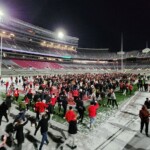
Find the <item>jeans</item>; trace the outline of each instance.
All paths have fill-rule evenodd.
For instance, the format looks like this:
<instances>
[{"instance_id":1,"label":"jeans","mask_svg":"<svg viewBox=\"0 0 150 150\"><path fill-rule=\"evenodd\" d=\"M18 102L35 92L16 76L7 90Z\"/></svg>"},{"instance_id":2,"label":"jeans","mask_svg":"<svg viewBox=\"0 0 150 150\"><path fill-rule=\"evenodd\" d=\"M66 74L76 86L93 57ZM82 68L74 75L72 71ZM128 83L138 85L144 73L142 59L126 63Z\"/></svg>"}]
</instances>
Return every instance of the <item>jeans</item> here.
<instances>
[{"instance_id":1,"label":"jeans","mask_svg":"<svg viewBox=\"0 0 150 150\"><path fill-rule=\"evenodd\" d=\"M117 107L118 108L117 100L116 99L112 99L112 105L114 108L114 103Z\"/></svg>"},{"instance_id":2,"label":"jeans","mask_svg":"<svg viewBox=\"0 0 150 150\"><path fill-rule=\"evenodd\" d=\"M42 139L41 144L39 150L42 150L42 148L45 140L48 145L49 142L47 138L47 132L43 132L45 133L42 133Z\"/></svg>"},{"instance_id":3,"label":"jeans","mask_svg":"<svg viewBox=\"0 0 150 150\"><path fill-rule=\"evenodd\" d=\"M141 133L145 124L145 131L146 135L148 135L148 131L149 121L141 120Z\"/></svg>"}]
</instances>

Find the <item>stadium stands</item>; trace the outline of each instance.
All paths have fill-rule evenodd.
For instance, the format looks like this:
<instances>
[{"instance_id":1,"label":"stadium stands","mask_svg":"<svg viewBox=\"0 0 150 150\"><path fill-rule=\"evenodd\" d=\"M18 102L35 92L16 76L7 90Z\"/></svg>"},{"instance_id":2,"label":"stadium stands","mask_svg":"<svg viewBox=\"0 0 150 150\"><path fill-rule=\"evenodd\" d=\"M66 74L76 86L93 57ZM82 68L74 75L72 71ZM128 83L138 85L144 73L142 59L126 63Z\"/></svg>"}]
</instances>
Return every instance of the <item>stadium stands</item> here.
<instances>
[{"instance_id":1,"label":"stadium stands","mask_svg":"<svg viewBox=\"0 0 150 150\"><path fill-rule=\"evenodd\" d=\"M11 61L14 62L18 65L23 68L28 68L43 69L47 69L45 68L54 69L59 69L64 68L62 66L57 63L47 62L34 61L30 60L21 60L15 59Z\"/></svg>"},{"instance_id":2,"label":"stadium stands","mask_svg":"<svg viewBox=\"0 0 150 150\"><path fill-rule=\"evenodd\" d=\"M22 21L11 18L3 18L2 23L0 20L0 31L1 33L4 29L6 34L3 37L2 50L3 50L2 73L3 75L14 74L48 74L50 71L56 73L60 73L65 70L65 72L73 72L77 73L82 72L94 72L98 71L103 72L108 72L121 70L121 56L115 52L110 52L109 49L104 49L82 48L78 48L78 38L67 36L63 39L58 39L55 33L35 26ZM138 70L143 69L149 69L150 57L150 51L134 50L135 51L125 52L123 56L124 62L124 69ZM13 36L9 36L12 34Z\"/></svg>"}]
</instances>

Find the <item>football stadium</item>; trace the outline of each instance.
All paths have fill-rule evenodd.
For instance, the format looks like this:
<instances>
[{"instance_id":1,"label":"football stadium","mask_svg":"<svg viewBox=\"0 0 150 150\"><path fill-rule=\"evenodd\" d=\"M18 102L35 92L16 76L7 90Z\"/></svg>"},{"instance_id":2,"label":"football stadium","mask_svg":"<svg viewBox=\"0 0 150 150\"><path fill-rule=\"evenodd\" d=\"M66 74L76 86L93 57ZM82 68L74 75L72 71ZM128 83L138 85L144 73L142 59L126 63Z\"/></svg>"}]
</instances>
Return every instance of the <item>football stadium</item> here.
<instances>
[{"instance_id":1,"label":"football stadium","mask_svg":"<svg viewBox=\"0 0 150 150\"><path fill-rule=\"evenodd\" d=\"M10 16L6 16L0 11L0 137L1 135L0 149L15 150L68 150L72 149L81 150L150 150L149 137L150 96L150 50L147 43L144 49L124 51L124 44L123 33L120 37L120 50L112 51L108 47L104 48L94 48L80 47L79 43L80 38L68 35L62 31L54 32Z\"/></svg>"}]
</instances>

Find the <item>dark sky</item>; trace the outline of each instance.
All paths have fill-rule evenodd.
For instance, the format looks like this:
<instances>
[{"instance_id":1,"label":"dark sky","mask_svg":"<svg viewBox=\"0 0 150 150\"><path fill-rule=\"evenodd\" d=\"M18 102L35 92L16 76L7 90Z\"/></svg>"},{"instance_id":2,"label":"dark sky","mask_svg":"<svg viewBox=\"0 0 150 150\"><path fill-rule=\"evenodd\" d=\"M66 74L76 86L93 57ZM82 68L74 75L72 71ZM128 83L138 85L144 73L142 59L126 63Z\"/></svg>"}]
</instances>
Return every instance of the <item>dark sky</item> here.
<instances>
[{"instance_id":1,"label":"dark sky","mask_svg":"<svg viewBox=\"0 0 150 150\"><path fill-rule=\"evenodd\" d=\"M50 30L54 31L58 28L62 28L66 30L67 34L72 36L79 37L79 47L104 48L109 48L114 51L120 50L120 43L121 31L124 35L124 50L134 50L141 49L145 48L146 42L148 40L150 44L150 0L0 0L0 7L2 7L6 10L8 14L19 19L26 21L38 26L46 28Z\"/></svg>"}]
</instances>

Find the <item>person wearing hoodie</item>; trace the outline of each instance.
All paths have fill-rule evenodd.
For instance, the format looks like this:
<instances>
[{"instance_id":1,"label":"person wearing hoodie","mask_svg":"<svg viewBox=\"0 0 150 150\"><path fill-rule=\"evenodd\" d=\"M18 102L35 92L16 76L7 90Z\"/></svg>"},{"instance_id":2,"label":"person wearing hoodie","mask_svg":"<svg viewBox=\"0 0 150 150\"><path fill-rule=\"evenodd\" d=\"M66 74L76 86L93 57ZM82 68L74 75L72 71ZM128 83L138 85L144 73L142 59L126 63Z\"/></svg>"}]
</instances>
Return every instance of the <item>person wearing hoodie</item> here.
<instances>
[{"instance_id":1,"label":"person wearing hoodie","mask_svg":"<svg viewBox=\"0 0 150 150\"><path fill-rule=\"evenodd\" d=\"M141 110L139 112L139 116L141 120L140 132L142 133L142 131L145 124L145 132L147 137L149 137L148 133L149 119L150 114L149 113L145 105L143 105Z\"/></svg>"}]
</instances>

